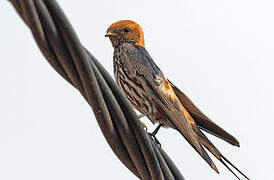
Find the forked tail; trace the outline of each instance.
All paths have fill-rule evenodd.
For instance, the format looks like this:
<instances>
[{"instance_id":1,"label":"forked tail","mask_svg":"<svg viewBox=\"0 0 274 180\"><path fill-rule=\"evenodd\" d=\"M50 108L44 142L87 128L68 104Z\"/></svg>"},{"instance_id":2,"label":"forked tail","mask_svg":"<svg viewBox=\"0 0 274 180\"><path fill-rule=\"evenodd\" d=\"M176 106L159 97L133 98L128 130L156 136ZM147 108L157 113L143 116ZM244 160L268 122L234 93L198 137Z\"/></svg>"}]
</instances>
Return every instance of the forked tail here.
<instances>
[{"instance_id":1,"label":"forked tail","mask_svg":"<svg viewBox=\"0 0 274 180\"><path fill-rule=\"evenodd\" d=\"M236 177L240 180L240 179L236 173L225 163L227 163L232 167L239 173L247 179L249 180L249 178L233 164L219 152L219 151L211 142L197 126L194 128L196 132L199 137L199 142L211 152L226 168Z\"/></svg>"}]
</instances>

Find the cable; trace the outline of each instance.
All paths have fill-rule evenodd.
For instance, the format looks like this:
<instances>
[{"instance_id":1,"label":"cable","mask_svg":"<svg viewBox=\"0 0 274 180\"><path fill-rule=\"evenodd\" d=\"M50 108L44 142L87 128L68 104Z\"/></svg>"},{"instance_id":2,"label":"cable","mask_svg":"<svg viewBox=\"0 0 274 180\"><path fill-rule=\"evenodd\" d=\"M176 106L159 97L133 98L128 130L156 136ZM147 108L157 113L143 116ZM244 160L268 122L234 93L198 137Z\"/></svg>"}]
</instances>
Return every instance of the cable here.
<instances>
[{"instance_id":1,"label":"cable","mask_svg":"<svg viewBox=\"0 0 274 180\"><path fill-rule=\"evenodd\" d=\"M143 180L185 180L175 165L162 148L157 146L148 134L144 130L138 119L136 114L131 105L115 83L113 79L95 57L87 50L83 47L72 27L59 5L53 0L10 0L17 12L31 31L42 53L50 64L62 77L79 91L91 107L101 130L106 140L115 154L126 167L139 178Z\"/></svg>"}]
</instances>

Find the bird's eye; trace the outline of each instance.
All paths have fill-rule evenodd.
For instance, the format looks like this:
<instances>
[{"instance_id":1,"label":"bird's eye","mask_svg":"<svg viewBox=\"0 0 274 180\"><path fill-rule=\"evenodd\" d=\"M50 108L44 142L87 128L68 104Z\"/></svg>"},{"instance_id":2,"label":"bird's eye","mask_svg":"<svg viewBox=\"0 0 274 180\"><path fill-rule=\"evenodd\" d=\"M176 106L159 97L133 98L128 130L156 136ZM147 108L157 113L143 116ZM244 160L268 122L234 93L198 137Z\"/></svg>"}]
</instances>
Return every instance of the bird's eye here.
<instances>
[{"instance_id":1,"label":"bird's eye","mask_svg":"<svg viewBox=\"0 0 274 180\"><path fill-rule=\"evenodd\" d=\"M130 32L130 28L125 28L124 27L123 32L127 33Z\"/></svg>"}]
</instances>

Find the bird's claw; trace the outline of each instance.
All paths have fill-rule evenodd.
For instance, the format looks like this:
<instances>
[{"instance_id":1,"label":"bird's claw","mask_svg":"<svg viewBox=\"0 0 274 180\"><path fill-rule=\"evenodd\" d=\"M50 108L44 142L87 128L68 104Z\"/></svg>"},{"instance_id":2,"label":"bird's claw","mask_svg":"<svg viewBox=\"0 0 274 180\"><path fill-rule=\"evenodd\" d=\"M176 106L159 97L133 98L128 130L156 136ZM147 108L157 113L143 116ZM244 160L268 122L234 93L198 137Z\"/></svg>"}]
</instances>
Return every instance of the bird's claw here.
<instances>
[{"instance_id":1,"label":"bird's claw","mask_svg":"<svg viewBox=\"0 0 274 180\"><path fill-rule=\"evenodd\" d=\"M145 123L142 122L142 125L145 131L147 132L148 129Z\"/></svg>"},{"instance_id":2,"label":"bird's claw","mask_svg":"<svg viewBox=\"0 0 274 180\"><path fill-rule=\"evenodd\" d=\"M138 119L140 119L149 115L150 115L154 114L150 111L147 112L139 115L137 115Z\"/></svg>"},{"instance_id":3,"label":"bird's claw","mask_svg":"<svg viewBox=\"0 0 274 180\"><path fill-rule=\"evenodd\" d=\"M140 119L144 116L141 114L136 116L138 117L136 118Z\"/></svg>"},{"instance_id":4,"label":"bird's claw","mask_svg":"<svg viewBox=\"0 0 274 180\"><path fill-rule=\"evenodd\" d=\"M140 121L138 121L142 127L143 127L146 132L147 132L148 128L147 128L146 124Z\"/></svg>"},{"instance_id":5,"label":"bird's claw","mask_svg":"<svg viewBox=\"0 0 274 180\"><path fill-rule=\"evenodd\" d=\"M148 133L156 145L161 148L161 144L160 141L156 138L155 134L151 133Z\"/></svg>"}]
</instances>

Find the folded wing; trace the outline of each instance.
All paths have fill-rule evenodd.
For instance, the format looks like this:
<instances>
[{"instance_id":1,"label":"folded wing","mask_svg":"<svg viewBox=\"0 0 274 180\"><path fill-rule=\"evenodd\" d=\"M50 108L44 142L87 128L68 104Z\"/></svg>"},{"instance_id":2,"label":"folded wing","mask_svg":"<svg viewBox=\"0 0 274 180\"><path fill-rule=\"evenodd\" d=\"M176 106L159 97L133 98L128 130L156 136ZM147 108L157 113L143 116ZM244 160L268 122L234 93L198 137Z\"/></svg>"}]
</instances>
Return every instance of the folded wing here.
<instances>
[{"instance_id":1,"label":"folded wing","mask_svg":"<svg viewBox=\"0 0 274 180\"><path fill-rule=\"evenodd\" d=\"M199 110L197 106L195 106L193 102L179 89L174 85L172 87L176 95L182 104L193 118L198 126L198 127L207 132L215 136L220 138L229 143L232 145L240 147L239 142L235 137L234 137L219 126L211 120Z\"/></svg>"}]
</instances>

